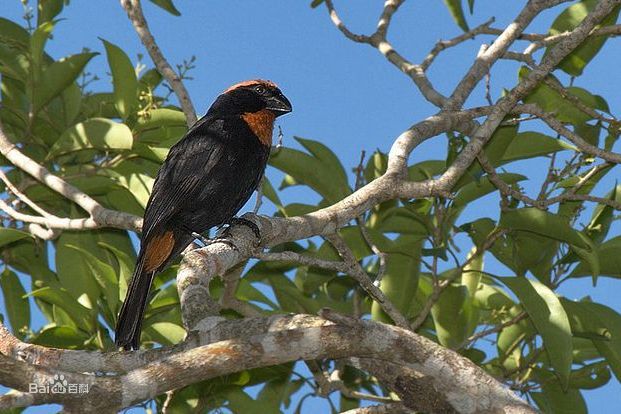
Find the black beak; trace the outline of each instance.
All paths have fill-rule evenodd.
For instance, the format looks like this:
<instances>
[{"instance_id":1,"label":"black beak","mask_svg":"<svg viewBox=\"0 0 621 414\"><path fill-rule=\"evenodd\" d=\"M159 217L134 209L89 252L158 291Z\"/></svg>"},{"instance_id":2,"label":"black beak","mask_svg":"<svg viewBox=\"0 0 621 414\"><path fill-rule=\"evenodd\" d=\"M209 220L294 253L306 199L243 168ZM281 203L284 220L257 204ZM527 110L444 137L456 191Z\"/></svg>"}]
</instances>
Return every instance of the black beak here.
<instances>
[{"instance_id":1,"label":"black beak","mask_svg":"<svg viewBox=\"0 0 621 414\"><path fill-rule=\"evenodd\" d=\"M267 99L267 109L272 111L277 117L288 113L292 111L292 106L289 100L282 94L278 94Z\"/></svg>"}]
</instances>

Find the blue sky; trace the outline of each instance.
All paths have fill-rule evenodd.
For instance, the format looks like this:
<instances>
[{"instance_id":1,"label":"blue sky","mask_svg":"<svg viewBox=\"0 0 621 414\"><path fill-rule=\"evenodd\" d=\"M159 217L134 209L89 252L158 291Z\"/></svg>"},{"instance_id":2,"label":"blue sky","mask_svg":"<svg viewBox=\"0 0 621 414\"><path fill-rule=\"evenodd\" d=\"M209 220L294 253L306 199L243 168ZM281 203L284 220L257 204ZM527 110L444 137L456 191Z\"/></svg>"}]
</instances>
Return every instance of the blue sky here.
<instances>
[{"instance_id":1,"label":"blue sky","mask_svg":"<svg viewBox=\"0 0 621 414\"><path fill-rule=\"evenodd\" d=\"M279 120L285 136L285 145L296 146L293 135L321 141L335 152L348 170L358 164L361 149L369 154L377 148L387 151L395 137L410 125L434 113L436 109L425 101L409 79L393 67L375 49L346 40L333 26L324 7L310 9L310 1L262 0L225 1L176 0L176 4L183 16L174 17L145 1L145 13L158 43L171 63L177 63L196 55L196 66L187 85L198 113L203 114L217 95L231 84L244 79L261 77L276 81L293 104L294 112ZM84 46L103 53L88 66L103 79L92 85L93 89L109 89L110 78L103 72L106 65L100 37L121 46L136 63L138 52L144 55L143 62L152 65L118 2L73 1L66 9L46 50L56 58L79 52ZM392 22L390 38L396 48L413 62L420 62L438 39L456 36L461 32L451 19L443 3L439 0L424 2L407 1ZM606 96L613 114L621 114L621 99L608 91L621 91L621 76L611 76L610 66L619 66L620 40L612 40L589 66L586 74L574 83ZM429 71L430 80L441 93L448 94L457 83L476 55L482 40L478 38L442 54ZM373 32L383 1L359 2L336 0L336 7L353 32ZM587 295L621 312L621 300L618 295L618 281L601 278L597 289L591 289L590 280L582 279L561 291L571 299ZM495 27L504 27L518 12L523 1L476 0L475 17L468 16L471 28L495 16ZM621 387L614 378L601 390L583 392L592 413L606 412L614 405L621 406ZM491 82L493 98L497 99L501 89L515 85L518 65L512 62L502 62L495 67ZM439 137L420 146L411 157L412 161L444 157L446 139ZM23 12L19 0L2 0L2 16L18 21ZM558 13L558 8L545 13L529 28L528 32L544 32ZM304 190L293 188L282 193L284 200L302 202L316 199ZM483 89L479 88L467 105L484 105ZM483 208L494 214L497 209L494 198L489 198ZM530 171L543 163L520 166L511 171ZM466 212L463 221L480 216L481 210ZM496 263L490 262L487 269L494 272ZM616 224L615 235L620 233Z\"/></svg>"}]
</instances>

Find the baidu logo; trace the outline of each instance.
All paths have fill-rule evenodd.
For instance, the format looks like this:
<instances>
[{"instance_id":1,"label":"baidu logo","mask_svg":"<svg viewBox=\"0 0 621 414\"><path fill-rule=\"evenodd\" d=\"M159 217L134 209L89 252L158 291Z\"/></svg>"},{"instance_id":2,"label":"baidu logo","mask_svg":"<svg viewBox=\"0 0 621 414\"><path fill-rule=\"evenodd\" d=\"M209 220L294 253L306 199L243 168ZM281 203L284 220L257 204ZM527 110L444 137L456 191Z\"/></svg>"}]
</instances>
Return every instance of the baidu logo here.
<instances>
[{"instance_id":1,"label":"baidu logo","mask_svg":"<svg viewBox=\"0 0 621 414\"><path fill-rule=\"evenodd\" d=\"M40 385L35 383L29 383L29 393L75 394L89 393L89 384L85 384L69 383L63 374L56 374L52 379L48 380L47 384Z\"/></svg>"}]
</instances>

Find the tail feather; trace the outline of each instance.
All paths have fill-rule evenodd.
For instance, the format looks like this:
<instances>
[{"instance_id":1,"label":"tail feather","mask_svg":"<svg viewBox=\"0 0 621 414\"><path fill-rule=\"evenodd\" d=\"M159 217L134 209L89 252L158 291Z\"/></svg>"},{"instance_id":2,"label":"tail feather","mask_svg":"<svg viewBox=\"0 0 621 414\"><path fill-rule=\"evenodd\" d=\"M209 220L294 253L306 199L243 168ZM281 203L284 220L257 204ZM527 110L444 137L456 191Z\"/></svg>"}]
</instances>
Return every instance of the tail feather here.
<instances>
[{"instance_id":1,"label":"tail feather","mask_svg":"<svg viewBox=\"0 0 621 414\"><path fill-rule=\"evenodd\" d=\"M134 350L139 348L141 329L143 317L151 284L155 273L154 271L148 272L143 272L143 258L139 257L138 262L130 283L125 300L119 313L115 330L116 334L115 340L116 346L126 350Z\"/></svg>"},{"instance_id":2,"label":"tail feather","mask_svg":"<svg viewBox=\"0 0 621 414\"><path fill-rule=\"evenodd\" d=\"M170 230L144 240L138 257L136 266L130 282L125 300L120 310L115 330L116 331L115 344L119 347L128 350L134 350L139 348L142 323L150 288L155 274L161 271L182 252L193 239L191 235Z\"/></svg>"}]
</instances>

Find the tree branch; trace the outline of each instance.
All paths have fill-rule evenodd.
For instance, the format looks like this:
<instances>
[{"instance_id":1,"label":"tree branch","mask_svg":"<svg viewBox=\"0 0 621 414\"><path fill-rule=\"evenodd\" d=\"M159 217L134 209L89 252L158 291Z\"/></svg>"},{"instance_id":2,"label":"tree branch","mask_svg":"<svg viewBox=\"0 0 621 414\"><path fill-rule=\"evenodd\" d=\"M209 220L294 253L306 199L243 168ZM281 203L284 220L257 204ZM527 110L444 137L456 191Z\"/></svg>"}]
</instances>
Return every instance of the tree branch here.
<instances>
[{"instance_id":1,"label":"tree branch","mask_svg":"<svg viewBox=\"0 0 621 414\"><path fill-rule=\"evenodd\" d=\"M22 214L9 207L6 203L2 206L3 210L16 219L29 223L35 223L51 229L84 229L104 227L111 227L136 231L140 231L142 224L142 219L134 215L105 208L95 200L77 188L52 173L44 167L22 153L16 145L11 142L5 134L0 122L0 153L5 157L16 167L27 173L52 190L74 202L85 210L91 217L84 219L68 219L56 217L40 217Z\"/></svg>"},{"instance_id":2,"label":"tree branch","mask_svg":"<svg viewBox=\"0 0 621 414\"><path fill-rule=\"evenodd\" d=\"M506 409L512 409L519 413L535 413L524 402L470 361L417 334L396 327L368 321L351 320L346 324L335 324L324 319L306 315L296 315L222 322L223 330L228 326L233 327L236 337L186 349L183 345L141 366L132 369L121 375L97 376L89 374L60 371L70 383L89 384L89 399L77 394L39 394L43 397L37 403L56 402L67 404L79 402L84 413L123 408L173 389L179 388L200 381L243 370L293 361L356 356L374 360L394 363L394 374L408 377L414 372L427 377L436 393L441 394L450 405L459 411L496 412ZM27 389L30 383L42 385L53 379L51 371L47 368L30 364L0 355L0 376L3 384L21 391ZM415 398L410 390L403 388L399 390L401 397ZM208 337L213 332L201 332L198 336ZM158 349L144 352L157 355ZM193 341L198 337L192 336L186 341ZM63 351L71 354L79 351Z\"/></svg>"},{"instance_id":3,"label":"tree branch","mask_svg":"<svg viewBox=\"0 0 621 414\"><path fill-rule=\"evenodd\" d=\"M181 78L173 69L164 56L151 33L143 13L140 0L120 0L122 6L126 12L133 26L141 41L147 50L157 69L168 82L179 100L182 110L185 114L187 125L191 126L196 122L197 118L196 113L188 92L183 83Z\"/></svg>"}]
</instances>

